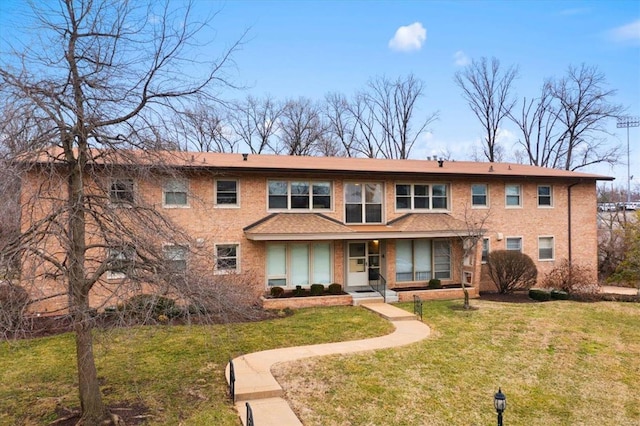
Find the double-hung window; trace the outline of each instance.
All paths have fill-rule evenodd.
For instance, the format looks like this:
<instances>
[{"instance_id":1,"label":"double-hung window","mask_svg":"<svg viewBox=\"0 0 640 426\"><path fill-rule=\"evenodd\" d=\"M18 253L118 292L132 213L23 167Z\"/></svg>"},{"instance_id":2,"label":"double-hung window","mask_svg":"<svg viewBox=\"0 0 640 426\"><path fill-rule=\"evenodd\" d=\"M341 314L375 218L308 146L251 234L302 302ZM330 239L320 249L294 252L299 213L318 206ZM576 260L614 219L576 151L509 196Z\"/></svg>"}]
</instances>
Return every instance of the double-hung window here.
<instances>
[{"instance_id":1,"label":"double-hung window","mask_svg":"<svg viewBox=\"0 0 640 426\"><path fill-rule=\"evenodd\" d=\"M215 205L218 207L236 207L239 205L238 190L238 181L233 179L218 179L215 183Z\"/></svg>"},{"instance_id":2,"label":"double-hung window","mask_svg":"<svg viewBox=\"0 0 640 426\"><path fill-rule=\"evenodd\" d=\"M488 207L488 186L485 184L472 184L471 187L472 207Z\"/></svg>"},{"instance_id":3,"label":"double-hung window","mask_svg":"<svg viewBox=\"0 0 640 426\"><path fill-rule=\"evenodd\" d=\"M396 210L422 210L439 209L446 210L448 207L448 184L416 184L398 183L395 186L396 195L395 193Z\"/></svg>"},{"instance_id":4,"label":"double-hung window","mask_svg":"<svg viewBox=\"0 0 640 426\"><path fill-rule=\"evenodd\" d=\"M344 187L345 197L345 223L382 223L382 215L383 189L381 183L346 183Z\"/></svg>"},{"instance_id":5,"label":"double-hung window","mask_svg":"<svg viewBox=\"0 0 640 426\"><path fill-rule=\"evenodd\" d=\"M522 237L507 237L506 240L506 250L510 250L522 252Z\"/></svg>"},{"instance_id":6,"label":"double-hung window","mask_svg":"<svg viewBox=\"0 0 640 426\"><path fill-rule=\"evenodd\" d=\"M538 207L553 207L552 200L552 187L549 185L538 185Z\"/></svg>"},{"instance_id":7,"label":"double-hung window","mask_svg":"<svg viewBox=\"0 0 640 426\"><path fill-rule=\"evenodd\" d=\"M187 268L187 257L188 249L186 246L178 245L165 245L163 248L164 252L164 256L168 266L171 272L176 273L185 272Z\"/></svg>"},{"instance_id":8,"label":"double-hung window","mask_svg":"<svg viewBox=\"0 0 640 426\"><path fill-rule=\"evenodd\" d=\"M488 238L483 238L482 243L482 254L481 261L482 263L486 263L490 249L490 239Z\"/></svg>"},{"instance_id":9,"label":"double-hung window","mask_svg":"<svg viewBox=\"0 0 640 426\"><path fill-rule=\"evenodd\" d=\"M274 180L268 182L268 208L271 210L327 210L331 209L331 186L330 182L324 182L306 181L298 180L294 181Z\"/></svg>"},{"instance_id":10,"label":"double-hung window","mask_svg":"<svg viewBox=\"0 0 640 426\"><path fill-rule=\"evenodd\" d=\"M522 207L521 190L521 186L513 184L507 184L505 187L505 202L507 207Z\"/></svg>"},{"instance_id":11,"label":"double-hung window","mask_svg":"<svg viewBox=\"0 0 640 426\"><path fill-rule=\"evenodd\" d=\"M544 237L538 237L538 256L539 260L554 260L554 236L546 236Z\"/></svg>"},{"instance_id":12,"label":"double-hung window","mask_svg":"<svg viewBox=\"0 0 640 426\"><path fill-rule=\"evenodd\" d=\"M233 272L238 272L240 264L239 261L239 244L217 244L216 247L216 271Z\"/></svg>"},{"instance_id":13,"label":"double-hung window","mask_svg":"<svg viewBox=\"0 0 640 426\"><path fill-rule=\"evenodd\" d=\"M163 202L165 207L184 207L188 206L188 183L184 180L173 179L166 182L163 189Z\"/></svg>"},{"instance_id":14,"label":"double-hung window","mask_svg":"<svg viewBox=\"0 0 640 426\"><path fill-rule=\"evenodd\" d=\"M113 179L110 186L110 192L109 194L111 203L118 204L132 204L134 201L134 184L133 179L123 178Z\"/></svg>"}]
</instances>

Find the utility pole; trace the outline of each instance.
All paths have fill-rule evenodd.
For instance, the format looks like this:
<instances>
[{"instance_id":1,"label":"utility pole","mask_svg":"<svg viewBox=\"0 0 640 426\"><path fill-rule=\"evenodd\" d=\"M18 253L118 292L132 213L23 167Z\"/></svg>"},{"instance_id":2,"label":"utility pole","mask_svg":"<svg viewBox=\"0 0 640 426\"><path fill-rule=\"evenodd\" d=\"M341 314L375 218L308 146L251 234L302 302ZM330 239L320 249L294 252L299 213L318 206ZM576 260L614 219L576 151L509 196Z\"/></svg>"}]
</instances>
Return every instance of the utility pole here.
<instances>
[{"instance_id":1,"label":"utility pole","mask_svg":"<svg viewBox=\"0 0 640 426\"><path fill-rule=\"evenodd\" d=\"M629 131L630 127L640 127L640 117L635 117L628 116L624 117L619 117L617 123L617 128L627 128L627 192L627 204L631 201L630 196L631 198L631 185L630 162L630 152Z\"/></svg>"}]
</instances>

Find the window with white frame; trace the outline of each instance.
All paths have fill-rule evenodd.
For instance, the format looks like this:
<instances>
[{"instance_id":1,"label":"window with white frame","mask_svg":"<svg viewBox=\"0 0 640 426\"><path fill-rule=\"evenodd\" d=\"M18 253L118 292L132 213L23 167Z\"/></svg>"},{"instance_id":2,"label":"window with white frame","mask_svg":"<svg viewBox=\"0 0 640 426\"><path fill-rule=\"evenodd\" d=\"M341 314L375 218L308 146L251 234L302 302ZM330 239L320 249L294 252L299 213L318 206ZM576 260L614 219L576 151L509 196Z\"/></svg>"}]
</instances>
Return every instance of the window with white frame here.
<instances>
[{"instance_id":1,"label":"window with white frame","mask_svg":"<svg viewBox=\"0 0 640 426\"><path fill-rule=\"evenodd\" d=\"M235 207L239 205L238 188L238 181L233 179L217 179L215 182L215 205L218 207Z\"/></svg>"},{"instance_id":2,"label":"window with white frame","mask_svg":"<svg viewBox=\"0 0 640 426\"><path fill-rule=\"evenodd\" d=\"M132 204L134 201L134 183L133 179L125 178L118 178L112 180L110 186L110 192L109 194L111 203L118 204Z\"/></svg>"},{"instance_id":3,"label":"window with white frame","mask_svg":"<svg viewBox=\"0 0 640 426\"><path fill-rule=\"evenodd\" d=\"M218 244L215 246L216 254L216 271L233 272L238 272L240 264L239 259L239 244Z\"/></svg>"},{"instance_id":4,"label":"window with white frame","mask_svg":"<svg viewBox=\"0 0 640 426\"><path fill-rule=\"evenodd\" d=\"M523 252L522 251L522 237L507 237L506 240L506 250L510 250Z\"/></svg>"},{"instance_id":5,"label":"window with white frame","mask_svg":"<svg viewBox=\"0 0 640 426\"><path fill-rule=\"evenodd\" d=\"M178 245L166 245L163 247L164 253L164 257L170 270L175 273L185 272L187 268L187 259L188 249L186 246Z\"/></svg>"},{"instance_id":6,"label":"window with white frame","mask_svg":"<svg viewBox=\"0 0 640 426\"><path fill-rule=\"evenodd\" d=\"M331 210L331 182L297 180L295 181L273 180L268 182L268 208L272 210Z\"/></svg>"},{"instance_id":7,"label":"window with white frame","mask_svg":"<svg viewBox=\"0 0 640 426\"><path fill-rule=\"evenodd\" d=\"M451 272L450 244L448 240L414 239L416 240L396 240L396 261L395 265L396 273L396 282L423 281L428 281L432 278L445 279L450 278Z\"/></svg>"},{"instance_id":8,"label":"window with white frame","mask_svg":"<svg viewBox=\"0 0 640 426\"><path fill-rule=\"evenodd\" d=\"M381 183L347 183L344 185L345 209L345 223L382 223L382 215L383 189Z\"/></svg>"},{"instance_id":9,"label":"window with white frame","mask_svg":"<svg viewBox=\"0 0 640 426\"><path fill-rule=\"evenodd\" d=\"M483 238L482 243L482 255L481 259L482 263L486 263L487 262L487 258L490 250L490 239L488 238Z\"/></svg>"},{"instance_id":10,"label":"window with white frame","mask_svg":"<svg viewBox=\"0 0 640 426\"><path fill-rule=\"evenodd\" d=\"M552 187L549 185L538 185L538 207L553 207L552 200Z\"/></svg>"},{"instance_id":11,"label":"window with white frame","mask_svg":"<svg viewBox=\"0 0 640 426\"><path fill-rule=\"evenodd\" d=\"M276 243L267 245L267 286L276 286L292 288L298 285L305 286L312 284L330 284L332 280L331 243L320 242L316 243Z\"/></svg>"},{"instance_id":12,"label":"window with white frame","mask_svg":"<svg viewBox=\"0 0 640 426\"><path fill-rule=\"evenodd\" d=\"M539 260L554 260L554 238L555 237L551 236L538 237L538 256Z\"/></svg>"},{"instance_id":13,"label":"window with white frame","mask_svg":"<svg viewBox=\"0 0 640 426\"><path fill-rule=\"evenodd\" d=\"M471 189L472 207L488 207L488 184L471 184Z\"/></svg>"},{"instance_id":14,"label":"window with white frame","mask_svg":"<svg viewBox=\"0 0 640 426\"><path fill-rule=\"evenodd\" d=\"M522 206L522 194L521 196L522 188L518 185L506 185L504 193L505 193L505 203L507 207L518 207Z\"/></svg>"},{"instance_id":15,"label":"window with white frame","mask_svg":"<svg viewBox=\"0 0 640 426\"><path fill-rule=\"evenodd\" d=\"M188 206L188 184L186 180L178 179L173 179L166 182L163 188L163 203L165 207L184 207Z\"/></svg>"},{"instance_id":16,"label":"window with white frame","mask_svg":"<svg viewBox=\"0 0 640 426\"><path fill-rule=\"evenodd\" d=\"M448 207L448 184L421 184L397 183L395 186L395 196L396 210L424 210L439 209L446 210Z\"/></svg>"},{"instance_id":17,"label":"window with white frame","mask_svg":"<svg viewBox=\"0 0 640 426\"><path fill-rule=\"evenodd\" d=\"M126 271L132 267L132 262L134 258L134 253L133 249L109 249L109 261L111 269L107 271L107 279L122 279L127 276Z\"/></svg>"}]
</instances>

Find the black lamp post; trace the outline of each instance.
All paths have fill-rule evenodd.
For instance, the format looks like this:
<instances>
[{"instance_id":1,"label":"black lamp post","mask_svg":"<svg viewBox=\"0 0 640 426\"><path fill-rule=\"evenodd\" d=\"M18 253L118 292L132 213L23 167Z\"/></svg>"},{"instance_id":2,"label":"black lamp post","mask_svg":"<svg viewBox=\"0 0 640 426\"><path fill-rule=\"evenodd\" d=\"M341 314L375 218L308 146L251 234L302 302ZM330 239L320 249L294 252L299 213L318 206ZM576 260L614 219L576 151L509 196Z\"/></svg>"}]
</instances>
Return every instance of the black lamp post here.
<instances>
[{"instance_id":1,"label":"black lamp post","mask_svg":"<svg viewBox=\"0 0 640 426\"><path fill-rule=\"evenodd\" d=\"M497 414L498 426L503 426L503 413L506 408L506 396L502 393L500 387L498 391L494 396L494 404Z\"/></svg>"}]
</instances>

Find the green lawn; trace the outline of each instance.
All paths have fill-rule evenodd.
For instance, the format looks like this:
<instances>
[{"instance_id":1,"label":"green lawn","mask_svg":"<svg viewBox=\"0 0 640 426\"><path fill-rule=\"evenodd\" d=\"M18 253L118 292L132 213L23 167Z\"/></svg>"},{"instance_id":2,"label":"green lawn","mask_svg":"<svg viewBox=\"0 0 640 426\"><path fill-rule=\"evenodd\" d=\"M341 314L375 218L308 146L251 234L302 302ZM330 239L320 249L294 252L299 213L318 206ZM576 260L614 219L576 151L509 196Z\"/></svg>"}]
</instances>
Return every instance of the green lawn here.
<instances>
[{"instance_id":1,"label":"green lawn","mask_svg":"<svg viewBox=\"0 0 640 426\"><path fill-rule=\"evenodd\" d=\"M306 425L495 425L495 414L492 404L493 394L500 385L507 398L505 425L640 425L640 304L623 303L581 303L562 301L533 304L506 304L474 300L475 311L459 311L460 301L424 302L424 321L433 328L430 339L406 347L348 356L334 356L286 364L277 369L290 400ZM150 425L239 425L236 415L225 394L224 367L230 356L277 347L361 338L391 332L390 324L361 308L343 307L302 310L290 317L263 322L222 326L146 327L97 334L98 366L106 402L144 403L151 411ZM55 406L77 407L72 335L61 336L0 344L0 425L44 425L55 418Z\"/></svg>"},{"instance_id":2,"label":"green lawn","mask_svg":"<svg viewBox=\"0 0 640 426\"><path fill-rule=\"evenodd\" d=\"M562 301L533 304L506 304L483 301L472 301L479 310L459 311L460 302L425 302L424 321L432 327L432 338L407 347L349 356L335 356L283 365L275 370L287 393L287 397L305 425L491 425L497 422L492 397L500 385L507 398L505 425L640 425L640 304L604 302L598 303L581 303ZM399 305L411 311L412 305Z\"/></svg>"}]
</instances>

